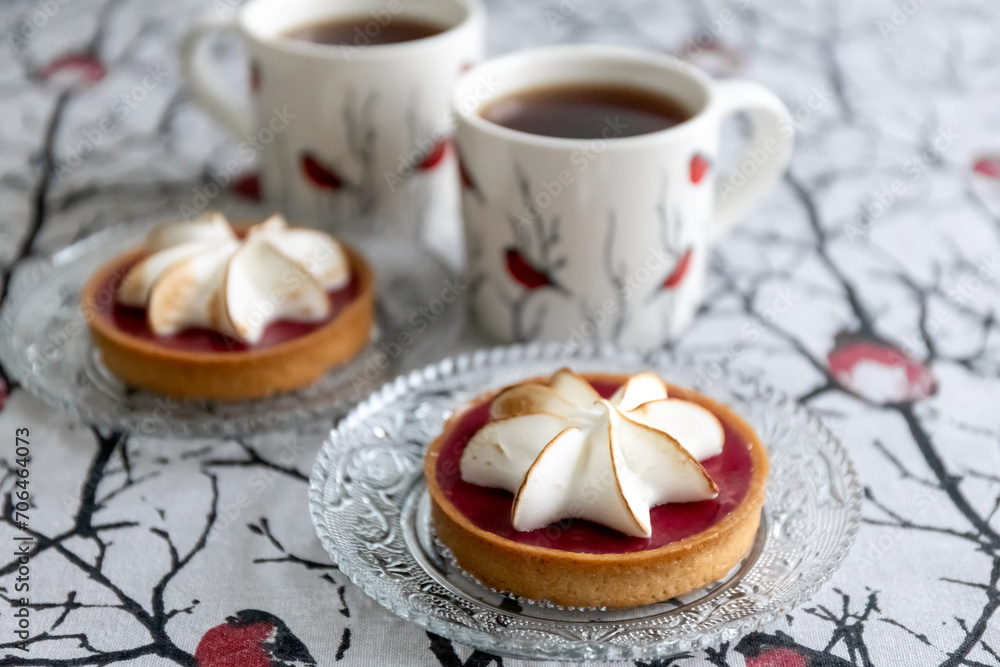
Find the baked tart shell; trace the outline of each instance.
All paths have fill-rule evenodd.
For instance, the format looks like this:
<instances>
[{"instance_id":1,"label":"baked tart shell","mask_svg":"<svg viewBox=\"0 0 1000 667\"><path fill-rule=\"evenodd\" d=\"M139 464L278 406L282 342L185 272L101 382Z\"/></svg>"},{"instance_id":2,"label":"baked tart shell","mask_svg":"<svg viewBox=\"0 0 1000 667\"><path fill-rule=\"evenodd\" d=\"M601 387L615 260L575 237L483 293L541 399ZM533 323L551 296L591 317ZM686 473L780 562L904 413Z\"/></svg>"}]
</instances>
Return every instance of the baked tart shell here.
<instances>
[{"instance_id":1,"label":"baked tart shell","mask_svg":"<svg viewBox=\"0 0 1000 667\"><path fill-rule=\"evenodd\" d=\"M627 607L654 603L687 593L724 577L751 548L759 526L769 465L766 452L753 428L728 407L696 392L668 384L668 395L699 403L729 425L748 446L752 465L752 473L747 493L741 502L720 520L703 531L656 549L623 553L580 553L516 542L475 526L445 495L437 480L438 457L449 442L466 411L491 400L496 392L480 396L446 422L442 432L429 446L424 465L425 478L430 492L432 520L438 537L452 552L459 565L487 586L532 600L545 600L561 606L590 607ZM585 377L622 383L628 376L586 374Z\"/></svg>"},{"instance_id":2,"label":"baked tart shell","mask_svg":"<svg viewBox=\"0 0 1000 667\"><path fill-rule=\"evenodd\" d=\"M304 335L264 348L227 352L177 350L140 339L116 327L100 306L109 298L106 287L114 274L138 260L144 252L140 249L120 256L100 268L87 283L82 292L81 305L94 343L100 352L104 365L126 384L176 398L236 401L262 398L278 392L297 389L313 383L332 368L350 361L368 344L373 321L375 284L374 274L368 262L354 248L341 244L349 258L351 269L358 283L358 295L341 309L331 321Z\"/></svg>"}]
</instances>

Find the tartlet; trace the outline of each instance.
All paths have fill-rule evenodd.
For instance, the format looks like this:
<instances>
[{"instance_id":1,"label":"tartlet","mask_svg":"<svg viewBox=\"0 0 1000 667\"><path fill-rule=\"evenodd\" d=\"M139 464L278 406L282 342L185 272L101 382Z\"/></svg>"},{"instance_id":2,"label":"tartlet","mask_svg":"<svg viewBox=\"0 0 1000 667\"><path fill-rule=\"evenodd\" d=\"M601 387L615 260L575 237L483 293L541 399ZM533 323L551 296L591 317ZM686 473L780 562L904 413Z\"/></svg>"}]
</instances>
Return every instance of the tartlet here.
<instances>
[{"instance_id":1,"label":"tartlet","mask_svg":"<svg viewBox=\"0 0 1000 667\"><path fill-rule=\"evenodd\" d=\"M726 512L704 528L652 548L643 548L657 543L656 527L649 541L621 535L576 519L529 532L517 532L500 520L513 501L509 493L494 488L481 492L461 479L457 462L470 438L488 421L489 404L499 392L482 394L446 422L440 435L429 445L423 469L430 494L432 518L438 539L452 552L459 565L485 585L524 598L577 607L625 607L653 603L684 594L724 577L750 549L758 529L764 500L768 463L766 452L753 428L727 407L692 390L664 383L671 397L691 401L709 410L725 427L724 453L704 462L707 470L726 465L722 459L735 457L750 467L738 477L742 498L729 497ZM585 378L606 397L628 379L625 375L585 374ZM466 502L474 491L492 506L481 512L464 510L456 505L456 499ZM679 507L693 516L711 515L713 500ZM663 517L674 511L674 503L653 508L654 517ZM726 479L719 480L720 494L727 494ZM545 378L535 378L525 382L545 384ZM581 543L571 532L586 536Z\"/></svg>"},{"instance_id":2,"label":"tartlet","mask_svg":"<svg viewBox=\"0 0 1000 667\"><path fill-rule=\"evenodd\" d=\"M81 296L82 307L92 339L109 371L128 385L177 398L234 401L262 398L278 392L298 389L314 382L331 369L352 359L368 344L373 320L375 281L372 269L360 253L344 244L338 243L349 263L350 283L346 291L328 294L332 305L336 296L339 301L328 320L302 326L304 333L267 345L242 344L220 335L212 349L184 349L143 331L131 331L122 326L118 314L123 309L115 294L131 268L149 254L142 247L125 253L102 266L86 283ZM236 232L242 240L249 227L236 226Z\"/></svg>"}]
</instances>

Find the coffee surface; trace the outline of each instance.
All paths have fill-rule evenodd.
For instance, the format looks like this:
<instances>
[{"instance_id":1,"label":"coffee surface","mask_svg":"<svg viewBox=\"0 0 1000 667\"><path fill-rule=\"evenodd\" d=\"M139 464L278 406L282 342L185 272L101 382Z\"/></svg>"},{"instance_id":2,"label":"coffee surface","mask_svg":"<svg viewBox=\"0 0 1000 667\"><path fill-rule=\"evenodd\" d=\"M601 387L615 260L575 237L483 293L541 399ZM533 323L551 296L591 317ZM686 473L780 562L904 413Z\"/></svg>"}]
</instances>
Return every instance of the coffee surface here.
<instances>
[{"instance_id":1,"label":"coffee surface","mask_svg":"<svg viewBox=\"0 0 1000 667\"><path fill-rule=\"evenodd\" d=\"M384 24L368 15L348 18L339 18L302 25L285 32L284 36L298 40L328 45L347 45L351 46L382 45L417 40L435 35L444 31L446 27L425 21L400 17L393 17Z\"/></svg>"},{"instance_id":2,"label":"coffee surface","mask_svg":"<svg viewBox=\"0 0 1000 667\"><path fill-rule=\"evenodd\" d=\"M511 94L488 104L479 113L485 119L507 128L533 134L565 138L588 139L604 138L608 139L641 135L669 128L688 119L691 115L681 104L663 95L639 88L610 84L575 84L539 88Z\"/></svg>"}]
</instances>

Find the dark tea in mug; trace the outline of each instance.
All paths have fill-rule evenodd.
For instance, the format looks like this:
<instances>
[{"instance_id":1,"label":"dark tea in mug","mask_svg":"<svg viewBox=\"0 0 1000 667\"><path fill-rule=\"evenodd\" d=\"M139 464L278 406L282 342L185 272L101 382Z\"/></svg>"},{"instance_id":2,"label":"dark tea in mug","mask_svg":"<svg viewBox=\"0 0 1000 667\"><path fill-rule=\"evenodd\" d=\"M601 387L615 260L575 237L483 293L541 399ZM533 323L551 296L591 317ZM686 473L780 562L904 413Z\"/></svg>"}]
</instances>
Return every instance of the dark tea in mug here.
<instances>
[{"instance_id":1,"label":"dark tea in mug","mask_svg":"<svg viewBox=\"0 0 1000 667\"><path fill-rule=\"evenodd\" d=\"M669 128L690 118L692 114L679 103L663 95L642 88L613 84L582 83L537 88L510 94L486 105L479 113L485 119L507 128L533 134L563 138L586 139L624 137L646 134Z\"/></svg>"},{"instance_id":2,"label":"dark tea in mug","mask_svg":"<svg viewBox=\"0 0 1000 667\"><path fill-rule=\"evenodd\" d=\"M293 39L320 44L353 46L382 45L418 40L438 34L448 28L426 21L402 17L393 17L384 23L374 20L369 15L356 17L343 17L306 24L285 31L284 36Z\"/></svg>"}]
</instances>

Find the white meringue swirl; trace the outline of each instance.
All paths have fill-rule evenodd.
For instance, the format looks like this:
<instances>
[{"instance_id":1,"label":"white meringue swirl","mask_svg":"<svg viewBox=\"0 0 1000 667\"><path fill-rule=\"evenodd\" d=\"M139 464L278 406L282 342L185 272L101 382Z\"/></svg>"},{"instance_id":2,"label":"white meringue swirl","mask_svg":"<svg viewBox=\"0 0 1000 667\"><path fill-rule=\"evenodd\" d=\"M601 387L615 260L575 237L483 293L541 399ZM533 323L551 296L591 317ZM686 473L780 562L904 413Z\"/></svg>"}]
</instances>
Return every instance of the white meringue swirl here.
<instances>
[{"instance_id":1,"label":"white meringue swirl","mask_svg":"<svg viewBox=\"0 0 1000 667\"><path fill-rule=\"evenodd\" d=\"M530 531L563 519L576 518L591 520L631 536L651 537L650 508L665 503L701 501L717 497L718 488L698 461L721 453L725 435L722 425L710 411L694 402L668 398L666 384L652 373L631 376L608 401L602 398L584 378L565 368L552 375L549 384L524 383L502 390L490 404L491 421L478 431L468 443L459 462L463 481L487 487L502 488L515 494L510 520L517 531Z\"/></svg>"},{"instance_id":2,"label":"white meringue swirl","mask_svg":"<svg viewBox=\"0 0 1000 667\"><path fill-rule=\"evenodd\" d=\"M241 239L221 213L209 213L190 222L179 222L158 227L151 231L145 243L146 256L129 269L117 291L117 301L127 306L146 308L149 327L156 335L170 335L187 328L206 328L250 344L259 342L267 325L279 320L310 322L321 321L331 315L328 292L345 287L351 280L350 263L342 247L330 235L314 230L288 227L284 217L276 215L249 229Z\"/></svg>"}]
</instances>

